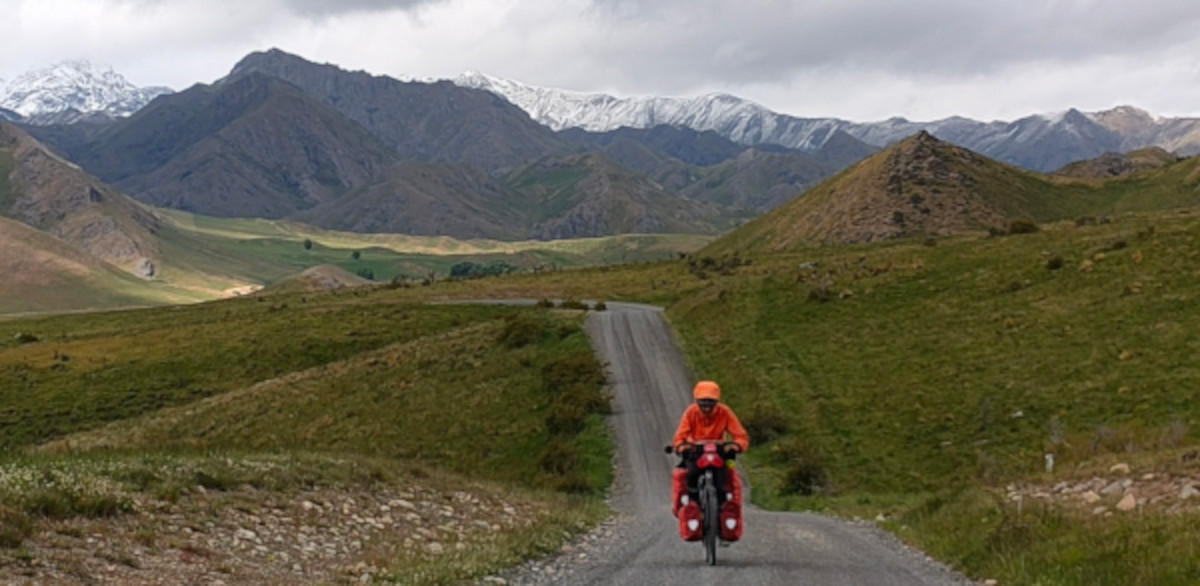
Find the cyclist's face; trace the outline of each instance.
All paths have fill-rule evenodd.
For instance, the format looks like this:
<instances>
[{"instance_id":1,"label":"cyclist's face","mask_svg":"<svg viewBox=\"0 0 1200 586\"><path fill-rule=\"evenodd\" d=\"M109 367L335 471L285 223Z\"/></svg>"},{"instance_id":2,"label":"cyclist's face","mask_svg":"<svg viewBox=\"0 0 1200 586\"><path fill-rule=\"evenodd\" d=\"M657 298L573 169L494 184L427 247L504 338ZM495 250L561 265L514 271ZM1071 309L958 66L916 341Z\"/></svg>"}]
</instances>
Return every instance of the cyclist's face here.
<instances>
[{"instance_id":1,"label":"cyclist's face","mask_svg":"<svg viewBox=\"0 0 1200 586\"><path fill-rule=\"evenodd\" d=\"M713 399L697 399L697 404L703 413L708 414L712 412L715 408L717 401Z\"/></svg>"}]
</instances>

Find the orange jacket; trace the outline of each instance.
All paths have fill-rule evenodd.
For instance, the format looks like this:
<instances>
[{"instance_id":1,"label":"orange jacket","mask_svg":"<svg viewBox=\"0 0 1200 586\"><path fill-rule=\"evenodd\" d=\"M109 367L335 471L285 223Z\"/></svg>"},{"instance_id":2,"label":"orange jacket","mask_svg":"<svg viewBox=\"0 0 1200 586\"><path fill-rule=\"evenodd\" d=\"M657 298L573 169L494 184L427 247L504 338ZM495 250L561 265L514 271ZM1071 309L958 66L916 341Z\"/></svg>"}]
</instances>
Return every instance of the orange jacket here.
<instances>
[{"instance_id":1,"label":"orange jacket","mask_svg":"<svg viewBox=\"0 0 1200 586\"><path fill-rule=\"evenodd\" d=\"M717 404L710 415L706 416L694 402L684 412L674 437L672 445L676 447L684 443L692 443L700 441L724 441L727 432L744 453L747 450L750 442L748 434L733 411L721 402Z\"/></svg>"}]
</instances>

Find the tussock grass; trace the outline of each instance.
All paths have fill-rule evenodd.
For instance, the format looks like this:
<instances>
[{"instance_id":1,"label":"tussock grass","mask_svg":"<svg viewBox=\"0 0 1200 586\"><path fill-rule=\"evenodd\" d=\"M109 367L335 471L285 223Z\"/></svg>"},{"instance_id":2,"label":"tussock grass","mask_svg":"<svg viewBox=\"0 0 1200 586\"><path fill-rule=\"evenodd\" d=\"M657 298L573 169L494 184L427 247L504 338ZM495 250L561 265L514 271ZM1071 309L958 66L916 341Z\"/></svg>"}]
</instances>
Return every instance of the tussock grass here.
<instances>
[{"instance_id":1,"label":"tussock grass","mask_svg":"<svg viewBox=\"0 0 1200 586\"><path fill-rule=\"evenodd\" d=\"M409 551L393 563L388 573L380 577L381 582L392 584L419 585L450 584L501 572L526 560L557 552L563 544L563 536L574 534L591 527L608 512L601 504L594 500L566 497L552 513L539 520L539 524L504 533L474 546L436 556Z\"/></svg>"},{"instance_id":2,"label":"tussock grass","mask_svg":"<svg viewBox=\"0 0 1200 586\"><path fill-rule=\"evenodd\" d=\"M54 449L102 444L151 454L163 442L180 451L244 449L255 453L355 451L388 461L410 461L527 488L607 485L611 471L601 412L586 411L582 435L559 435L580 413L554 404L560 368L588 346L577 325L586 310L421 305L422 300L501 298L637 301L664 304L697 376L717 380L756 438L745 460L759 505L872 518L883 514L886 528L975 577L1010 583L1101 584L1194 584L1195 513L1144 513L1096 518L1050 504L1017 511L1002 498L1008 483L1070 481L1119 461L1153 462L1155 472L1172 472L1171 454L1193 449L1200 411L1195 394L1200 385L1200 312L1196 308L1200 275L1200 221L1190 214L1118 215L1106 223L1064 221L1027 234L941 238L935 246L901 241L705 262L700 257L632 265L318 294L277 295L181 308L0 322L0 378L25 387L6 398L40 423L23 424L10 415L3 435L10 451L52 438ZM501 554L482 549L472 561L410 560L395 569L420 564L428 582L460 580L456 567L486 571L543 548L518 535ZM479 438L504 437L524 451L482 454ZM83 381L106 381L117 402L91 398ZM124 379L180 381L122 393ZM77 410L54 392L70 384L84 401ZM21 534L19 509L9 503L0 515L18 519L1 537ZM1045 453L1058 457L1054 473L1043 471ZM35 334L38 342L17 344L16 332ZM21 401L29 394L45 393L46 401ZM694 270L702 264L720 264L723 270Z\"/></svg>"},{"instance_id":3,"label":"tussock grass","mask_svg":"<svg viewBox=\"0 0 1200 586\"><path fill-rule=\"evenodd\" d=\"M455 478L489 482L543 504L547 513L530 522L521 538L502 538L473 554L457 554L472 571L493 571L498 563L545 552L603 516L602 496L611 480L611 451L602 417L608 402L600 392L604 378L581 326L584 312L492 305L429 305L404 299L405 290L383 288L251 298L177 307L16 320L0 324L0 375L5 423L0 435L7 456L0 458L0 542L16 547L41 519L129 514L129 491L182 500L197 486L221 492L246 485L272 492L340 482L356 486L405 483L394 471L417 467ZM553 405L567 400L588 406L583 424L569 434L553 433L546 424ZM571 454L569 466L542 467L538 458L552 442ZM12 477L64 480L50 484L5 484L4 465L21 472ZM322 468L312 463L328 460L372 463L347 480L345 463ZM395 563L438 566L439 560L415 558ZM94 470L85 475L63 476L76 468Z\"/></svg>"},{"instance_id":4,"label":"tussock grass","mask_svg":"<svg viewBox=\"0 0 1200 586\"><path fill-rule=\"evenodd\" d=\"M1127 459L1193 444L1200 417L1200 373L1194 358L1200 350L1196 279L1200 278L1200 222L1186 214L1121 217L1107 225L1056 224L1031 234L943 239L936 248L909 241L815 250L754 259L753 269L713 279L711 286L670 306L668 316L680 331L697 376L721 381L729 402L759 429L771 429L778 440L757 444L746 457L758 501L770 507L816 509L848 515L899 515L906 520L903 536L977 576L1009 583L1116 584L1194 584L1188 528L1195 515L1090 519L1053 516L1020 520L1022 540L979 520L1003 514L994 498L980 497L1044 472L1044 454L1055 453L1059 475L1104 459ZM1074 541L1085 552L1067 573L1055 569L1064 559L1054 548ZM809 292L816 283L829 293L815 300ZM1119 556L1109 545L1111 539L1121 540ZM1130 538L1142 531L1161 537Z\"/></svg>"}]
</instances>

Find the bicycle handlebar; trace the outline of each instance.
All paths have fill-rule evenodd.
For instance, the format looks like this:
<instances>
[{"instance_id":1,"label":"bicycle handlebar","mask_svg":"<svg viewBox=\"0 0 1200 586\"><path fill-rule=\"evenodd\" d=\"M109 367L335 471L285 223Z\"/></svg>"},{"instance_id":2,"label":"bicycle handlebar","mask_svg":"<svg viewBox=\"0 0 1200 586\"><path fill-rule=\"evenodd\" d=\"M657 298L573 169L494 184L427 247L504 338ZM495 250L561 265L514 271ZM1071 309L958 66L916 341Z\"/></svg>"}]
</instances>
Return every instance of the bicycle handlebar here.
<instances>
[{"instance_id":1,"label":"bicycle handlebar","mask_svg":"<svg viewBox=\"0 0 1200 586\"><path fill-rule=\"evenodd\" d=\"M726 452L725 447L731 445L737 445L737 443L732 441L719 441L705 440L703 441L691 442L688 449L678 453L678 455L684 458L697 455L701 446L708 444L719 444L720 448L719 450L722 455L728 459L734 458L736 454L740 453L740 448L731 452ZM675 446L668 444L665 448L665 453L675 453Z\"/></svg>"}]
</instances>

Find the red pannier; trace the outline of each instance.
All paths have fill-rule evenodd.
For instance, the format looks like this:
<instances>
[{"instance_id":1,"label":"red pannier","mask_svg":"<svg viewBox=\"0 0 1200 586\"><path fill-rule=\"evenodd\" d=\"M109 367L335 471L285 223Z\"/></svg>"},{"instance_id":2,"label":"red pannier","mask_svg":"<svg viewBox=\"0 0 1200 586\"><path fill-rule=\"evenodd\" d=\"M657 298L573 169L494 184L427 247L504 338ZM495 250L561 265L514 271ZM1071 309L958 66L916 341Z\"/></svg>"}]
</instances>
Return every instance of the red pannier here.
<instances>
[{"instance_id":1,"label":"red pannier","mask_svg":"<svg viewBox=\"0 0 1200 586\"><path fill-rule=\"evenodd\" d=\"M699 526L702 514L697 503L690 501L687 496L686 479L686 469L676 467L672 472L672 512L680 521L680 535L684 540L691 541L700 539L701 532ZM730 467L727 476L731 488L720 510L721 539L730 542L739 540L743 534L744 529L742 499L742 488L740 480L735 470ZM697 521L696 530L689 530L686 520L693 518ZM690 506L692 510L681 515L681 509Z\"/></svg>"},{"instance_id":2,"label":"red pannier","mask_svg":"<svg viewBox=\"0 0 1200 586\"><path fill-rule=\"evenodd\" d=\"M686 485L687 475L686 469L682 468L674 468L672 478L672 515L678 517L680 507L681 509L684 505L683 498L687 496L687 489Z\"/></svg>"},{"instance_id":3,"label":"red pannier","mask_svg":"<svg viewBox=\"0 0 1200 586\"><path fill-rule=\"evenodd\" d=\"M697 541L701 539L703 535L702 518L703 514L698 504L694 501L690 501L684 506L680 508L678 516L680 536L685 541Z\"/></svg>"}]
</instances>

